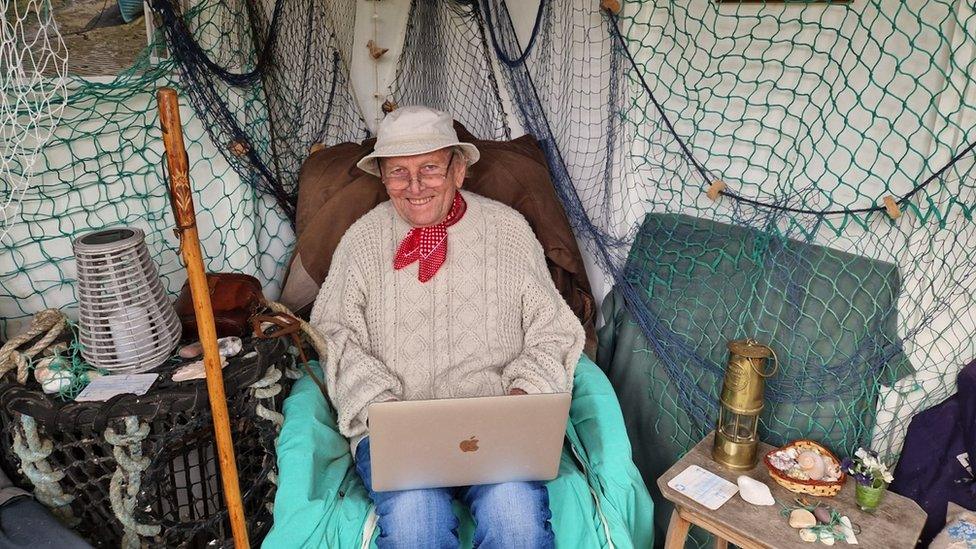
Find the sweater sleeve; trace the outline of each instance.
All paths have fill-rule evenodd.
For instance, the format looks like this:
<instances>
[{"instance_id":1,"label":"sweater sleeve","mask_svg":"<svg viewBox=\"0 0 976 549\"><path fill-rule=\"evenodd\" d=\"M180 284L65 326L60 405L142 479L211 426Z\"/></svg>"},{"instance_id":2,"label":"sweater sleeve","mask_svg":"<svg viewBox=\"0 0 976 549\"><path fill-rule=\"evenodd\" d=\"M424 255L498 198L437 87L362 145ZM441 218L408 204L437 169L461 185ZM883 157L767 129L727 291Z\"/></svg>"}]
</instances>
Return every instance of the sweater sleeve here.
<instances>
[{"instance_id":1,"label":"sweater sleeve","mask_svg":"<svg viewBox=\"0 0 976 549\"><path fill-rule=\"evenodd\" d=\"M359 231L349 230L336 248L330 269L313 306L310 322L327 340L328 356L324 368L329 396L337 412L337 421L340 432L349 439L365 435L367 407L372 403L402 398L402 384L383 362L369 352L369 333L366 315L366 288L361 268L362 264L354 254L363 248Z\"/></svg>"},{"instance_id":2,"label":"sweater sleeve","mask_svg":"<svg viewBox=\"0 0 976 549\"><path fill-rule=\"evenodd\" d=\"M585 342L585 332L580 322L557 290L548 271L542 247L525 221L519 218L515 240L521 249L518 255L524 267L524 278L521 298L524 339L522 352L503 369L502 376L506 392L517 388L529 393L571 392L575 369Z\"/></svg>"}]
</instances>

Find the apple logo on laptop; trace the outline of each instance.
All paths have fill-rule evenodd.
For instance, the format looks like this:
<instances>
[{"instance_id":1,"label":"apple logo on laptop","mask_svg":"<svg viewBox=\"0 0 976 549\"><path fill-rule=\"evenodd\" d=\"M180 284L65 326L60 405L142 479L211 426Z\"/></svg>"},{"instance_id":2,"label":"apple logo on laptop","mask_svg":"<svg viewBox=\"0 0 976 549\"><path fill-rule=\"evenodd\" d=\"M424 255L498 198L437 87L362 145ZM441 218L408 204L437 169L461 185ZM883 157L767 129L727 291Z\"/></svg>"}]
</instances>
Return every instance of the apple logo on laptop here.
<instances>
[{"instance_id":1,"label":"apple logo on laptop","mask_svg":"<svg viewBox=\"0 0 976 549\"><path fill-rule=\"evenodd\" d=\"M462 452L474 452L478 450L478 445L479 441L473 434L469 439L463 440L460 442L459 446Z\"/></svg>"}]
</instances>

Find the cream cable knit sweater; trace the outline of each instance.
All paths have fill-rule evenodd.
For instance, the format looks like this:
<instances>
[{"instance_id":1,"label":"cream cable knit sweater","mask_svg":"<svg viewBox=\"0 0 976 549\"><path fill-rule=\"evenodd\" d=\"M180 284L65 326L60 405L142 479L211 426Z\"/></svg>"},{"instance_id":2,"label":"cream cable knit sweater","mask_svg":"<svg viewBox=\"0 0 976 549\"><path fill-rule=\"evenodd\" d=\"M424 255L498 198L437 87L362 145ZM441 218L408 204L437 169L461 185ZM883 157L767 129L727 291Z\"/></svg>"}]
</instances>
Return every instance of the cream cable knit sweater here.
<instances>
[{"instance_id":1,"label":"cream cable knit sweater","mask_svg":"<svg viewBox=\"0 0 976 549\"><path fill-rule=\"evenodd\" d=\"M584 329L555 287L547 270L543 250L526 221L517 211L497 202L465 191L467 210L461 220L448 229L448 257L433 279L423 284L417 280L419 261L397 272L392 267L395 250L410 228L386 201L354 223L339 242L330 269L312 309L311 322L326 337L329 355L325 368L327 389L338 414L338 429L355 444L366 434L366 408L379 401L501 395L516 387L531 393L571 391L574 370L584 344Z\"/></svg>"}]
</instances>

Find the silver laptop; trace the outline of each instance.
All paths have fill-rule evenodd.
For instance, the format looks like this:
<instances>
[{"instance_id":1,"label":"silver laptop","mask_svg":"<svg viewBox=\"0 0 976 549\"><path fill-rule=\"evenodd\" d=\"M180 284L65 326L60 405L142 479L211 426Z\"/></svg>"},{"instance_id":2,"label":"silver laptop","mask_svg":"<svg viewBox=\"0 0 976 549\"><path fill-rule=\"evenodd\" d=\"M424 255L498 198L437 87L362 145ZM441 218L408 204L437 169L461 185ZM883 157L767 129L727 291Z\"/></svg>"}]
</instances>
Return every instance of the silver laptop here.
<instances>
[{"instance_id":1,"label":"silver laptop","mask_svg":"<svg viewBox=\"0 0 976 549\"><path fill-rule=\"evenodd\" d=\"M512 481L551 480L557 476L571 398L570 393L507 396L376 403L368 408L372 482L374 491L386 491L499 483Z\"/></svg>"}]
</instances>

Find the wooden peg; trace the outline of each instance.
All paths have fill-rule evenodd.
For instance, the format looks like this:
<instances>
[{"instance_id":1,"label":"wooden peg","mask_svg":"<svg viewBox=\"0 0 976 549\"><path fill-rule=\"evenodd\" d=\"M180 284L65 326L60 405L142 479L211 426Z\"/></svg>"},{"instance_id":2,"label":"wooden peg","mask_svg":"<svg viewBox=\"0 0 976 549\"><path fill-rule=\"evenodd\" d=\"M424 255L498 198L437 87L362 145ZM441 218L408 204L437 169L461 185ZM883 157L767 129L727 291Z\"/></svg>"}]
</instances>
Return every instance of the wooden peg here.
<instances>
[{"instance_id":1,"label":"wooden peg","mask_svg":"<svg viewBox=\"0 0 976 549\"><path fill-rule=\"evenodd\" d=\"M397 103L391 100L385 100L381 108L384 113L388 114L393 111L397 109L398 106Z\"/></svg>"},{"instance_id":2,"label":"wooden peg","mask_svg":"<svg viewBox=\"0 0 976 549\"><path fill-rule=\"evenodd\" d=\"M309 150L309 155L311 155L326 148L324 143L315 143L313 144L312 144Z\"/></svg>"},{"instance_id":3,"label":"wooden peg","mask_svg":"<svg viewBox=\"0 0 976 549\"><path fill-rule=\"evenodd\" d=\"M242 157L246 155L250 150L248 146L244 141L240 140L232 140L227 146L229 151L235 156Z\"/></svg>"},{"instance_id":4,"label":"wooden peg","mask_svg":"<svg viewBox=\"0 0 976 549\"><path fill-rule=\"evenodd\" d=\"M601 9L605 10L615 15L619 14L622 8L620 0L601 0L600 5Z\"/></svg>"},{"instance_id":5,"label":"wooden peg","mask_svg":"<svg viewBox=\"0 0 976 549\"><path fill-rule=\"evenodd\" d=\"M726 188L726 184L721 179L715 179L705 193L713 202L718 200L721 192Z\"/></svg>"},{"instance_id":6,"label":"wooden peg","mask_svg":"<svg viewBox=\"0 0 976 549\"><path fill-rule=\"evenodd\" d=\"M374 60L379 58L389 51L388 48L382 48L376 45L376 44L373 40L369 40L366 47L370 50L370 55Z\"/></svg>"},{"instance_id":7,"label":"wooden peg","mask_svg":"<svg viewBox=\"0 0 976 549\"><path fill-rule=\"evenodd\" d=\"M883 201L887 214L892 218L890 219L896 220L901 217L902 213L897 203L894 198L890 195L883 197Z\"/></svg>"}]
</instances>

